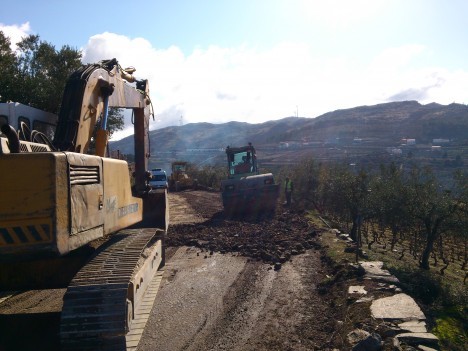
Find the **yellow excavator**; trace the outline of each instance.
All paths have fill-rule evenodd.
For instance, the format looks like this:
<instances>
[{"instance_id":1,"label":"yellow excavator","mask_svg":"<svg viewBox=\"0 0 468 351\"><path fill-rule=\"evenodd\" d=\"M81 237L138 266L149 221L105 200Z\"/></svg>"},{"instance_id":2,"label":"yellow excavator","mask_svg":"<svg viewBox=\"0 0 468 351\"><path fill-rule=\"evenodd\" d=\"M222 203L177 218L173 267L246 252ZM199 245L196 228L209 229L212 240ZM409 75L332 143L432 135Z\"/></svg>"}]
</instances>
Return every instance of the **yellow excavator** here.
<instances>
[{"instance_id":1,"label":"yellow excavator","mask_svg":"<svg viewBox=\"0 0 468 351\"><path fill-rule=\"evenodd\" d=\"M60 337L62 350L129 350L136 346L131 336L132 324L139 316L142 303L154 289L149 287L161 273L164 262L164 241L169 221L167 191L153 191L148 184L147 168L149 155L148 138L149 120L152 108L148 80L136 80L133 75L135 68L123 69L115 58L83 66L71 75L66 85L53 142L44 138L25 140L26 133L20 133L7 123L0 126L3 135L0 145L0 183L2 187L0 199L0 288L4 290L67 286L61 316ZM133 109L135 152L135 169L133 183L127 162L105 156L108 142L107 119L109 107ZM95 151L90 155L90 145L95 138Z\"/></svg>"}]
</instances>

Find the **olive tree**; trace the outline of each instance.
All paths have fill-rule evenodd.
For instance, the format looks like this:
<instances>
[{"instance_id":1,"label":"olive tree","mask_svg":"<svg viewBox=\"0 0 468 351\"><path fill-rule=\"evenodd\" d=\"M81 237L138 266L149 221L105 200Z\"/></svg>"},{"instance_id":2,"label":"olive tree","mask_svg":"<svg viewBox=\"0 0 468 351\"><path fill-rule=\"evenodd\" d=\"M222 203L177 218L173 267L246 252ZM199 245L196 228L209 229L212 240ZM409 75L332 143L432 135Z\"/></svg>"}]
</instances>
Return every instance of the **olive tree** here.
<instances>
[{"instance_id":1,"label":"olive tree","mask_svg":"<svg viewBox=\"0 0 468 351\"><path fill-rule=\"evenodd\" d=\"M323 193L328 199L328 208L334 213L343 218L348 218L352 223L352 227L350 232L350 236L354 241L358 241L358 230L363 220L368 215L369 183L369 177L366 171L362 170L354 172L345 166L335 166L330 170L328 182L322 189Z\"/></svg>"},{"instance_id":2,"label":"olive tree","mask_svg":"<svg viewBox=\"0 0 468 351\"><path fill-rule=\"evenodd\" d=\"M393 250L398 240L398 236L402 231L410 226L412 221L408 211L411 200L405 184L405 176L402 170L398 168L394 163L387 166L381 165L379 173L372 177L369 185L370 189L369 211L384 231L389 228L392 234L391 243L391 249Z\"/></svg>"},{"instance_id":3,"label":"olive tree","mask_svg":"<svg viewBox=\"0 0 468 351\"><path fill-rule=\"evenodd\" d=\"M423 235L425 244L420 261L420 267L427 270L429 269L429 259L434 247L434 245L441 235L450 229L450 228L459 205L452 197L451 192L441 187L431 170L427 168L423 170L417 169L412 170L408 184L409 196L411 197L411 201L409 210L415 221L421 225Z\"/></svg>"}]
</instances>

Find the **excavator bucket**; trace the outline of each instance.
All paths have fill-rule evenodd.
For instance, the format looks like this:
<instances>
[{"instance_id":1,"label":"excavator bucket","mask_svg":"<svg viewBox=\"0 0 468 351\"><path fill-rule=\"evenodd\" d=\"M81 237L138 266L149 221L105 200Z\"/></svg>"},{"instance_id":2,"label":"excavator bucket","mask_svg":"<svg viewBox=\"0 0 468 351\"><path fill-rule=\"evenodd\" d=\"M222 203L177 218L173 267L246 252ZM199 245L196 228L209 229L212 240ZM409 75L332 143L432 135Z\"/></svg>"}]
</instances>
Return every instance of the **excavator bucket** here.
<instances>
[{"instance_id":1,"label":"excavator bucket","mask_svg":"<svg viewBox=\"0 0 468 351\"><path fill-rule=\"evenodd\" d=\"M159 228L163 229L167 231L169 223L169 209L167 191L166 189L152 189L144 195L143 200L143 218L142 222L137 225L140 227L150 227Z\"/></svg>"}]
</instances>

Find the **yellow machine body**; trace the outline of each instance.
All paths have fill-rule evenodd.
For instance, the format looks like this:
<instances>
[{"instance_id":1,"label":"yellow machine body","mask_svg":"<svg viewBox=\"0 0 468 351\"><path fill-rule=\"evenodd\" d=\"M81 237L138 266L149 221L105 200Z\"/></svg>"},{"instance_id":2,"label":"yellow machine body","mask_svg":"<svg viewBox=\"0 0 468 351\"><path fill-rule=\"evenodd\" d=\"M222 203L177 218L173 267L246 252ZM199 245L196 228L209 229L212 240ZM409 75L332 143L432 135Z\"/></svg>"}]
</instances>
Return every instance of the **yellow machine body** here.
<instances>
[{"instance_id":1,"label":"yellow machine body","mask_svg":"<svg viewBox=\"0 0 468 351\"><path fill-rule=\"evenodd\" d=\"M96 239L129 226L142 220L143 210L143 199L132 196L128 166L125 161L84 154L69 152L46 152L42 153L21 153L0 155L0 184L4 185L0 193L0 256L30 256L35 257L42 254L63 255Z\"/></svg>"},{"instance_id":2,"label":"yellow machine body","mask_svg":"<svg viewBox=\"0 0 468 351\"><path fill-rule=\"evenodd\" d=\"M188 163L183 161L174 161L171 165L172 172L169 178L169 188L173 191L177 191L187 189L197 189L197 180L193 179L187 172Z\"/></svg>"}]
</instances>

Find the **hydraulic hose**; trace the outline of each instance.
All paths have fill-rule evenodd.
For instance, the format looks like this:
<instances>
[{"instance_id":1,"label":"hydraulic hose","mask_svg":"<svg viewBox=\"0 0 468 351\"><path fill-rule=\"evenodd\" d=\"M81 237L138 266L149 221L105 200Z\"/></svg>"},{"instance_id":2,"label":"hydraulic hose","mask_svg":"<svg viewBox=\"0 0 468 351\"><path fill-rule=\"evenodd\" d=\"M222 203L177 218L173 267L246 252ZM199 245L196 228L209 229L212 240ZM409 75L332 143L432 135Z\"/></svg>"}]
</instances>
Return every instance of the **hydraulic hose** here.
<instances>
[{"instance_id":1,"label":"hydraulic hose","mask_svg":"<svg viewBox=\"0 0 468 351\"><path fill-rule=\"evenodd\" d=\"M20 153L20 142L19 137L15 130L12 126L8 124L5 124L1 126L1 130L3 134L5 134L8 140L9 148L11 153Z\"/></svg>"}]
</instances>

